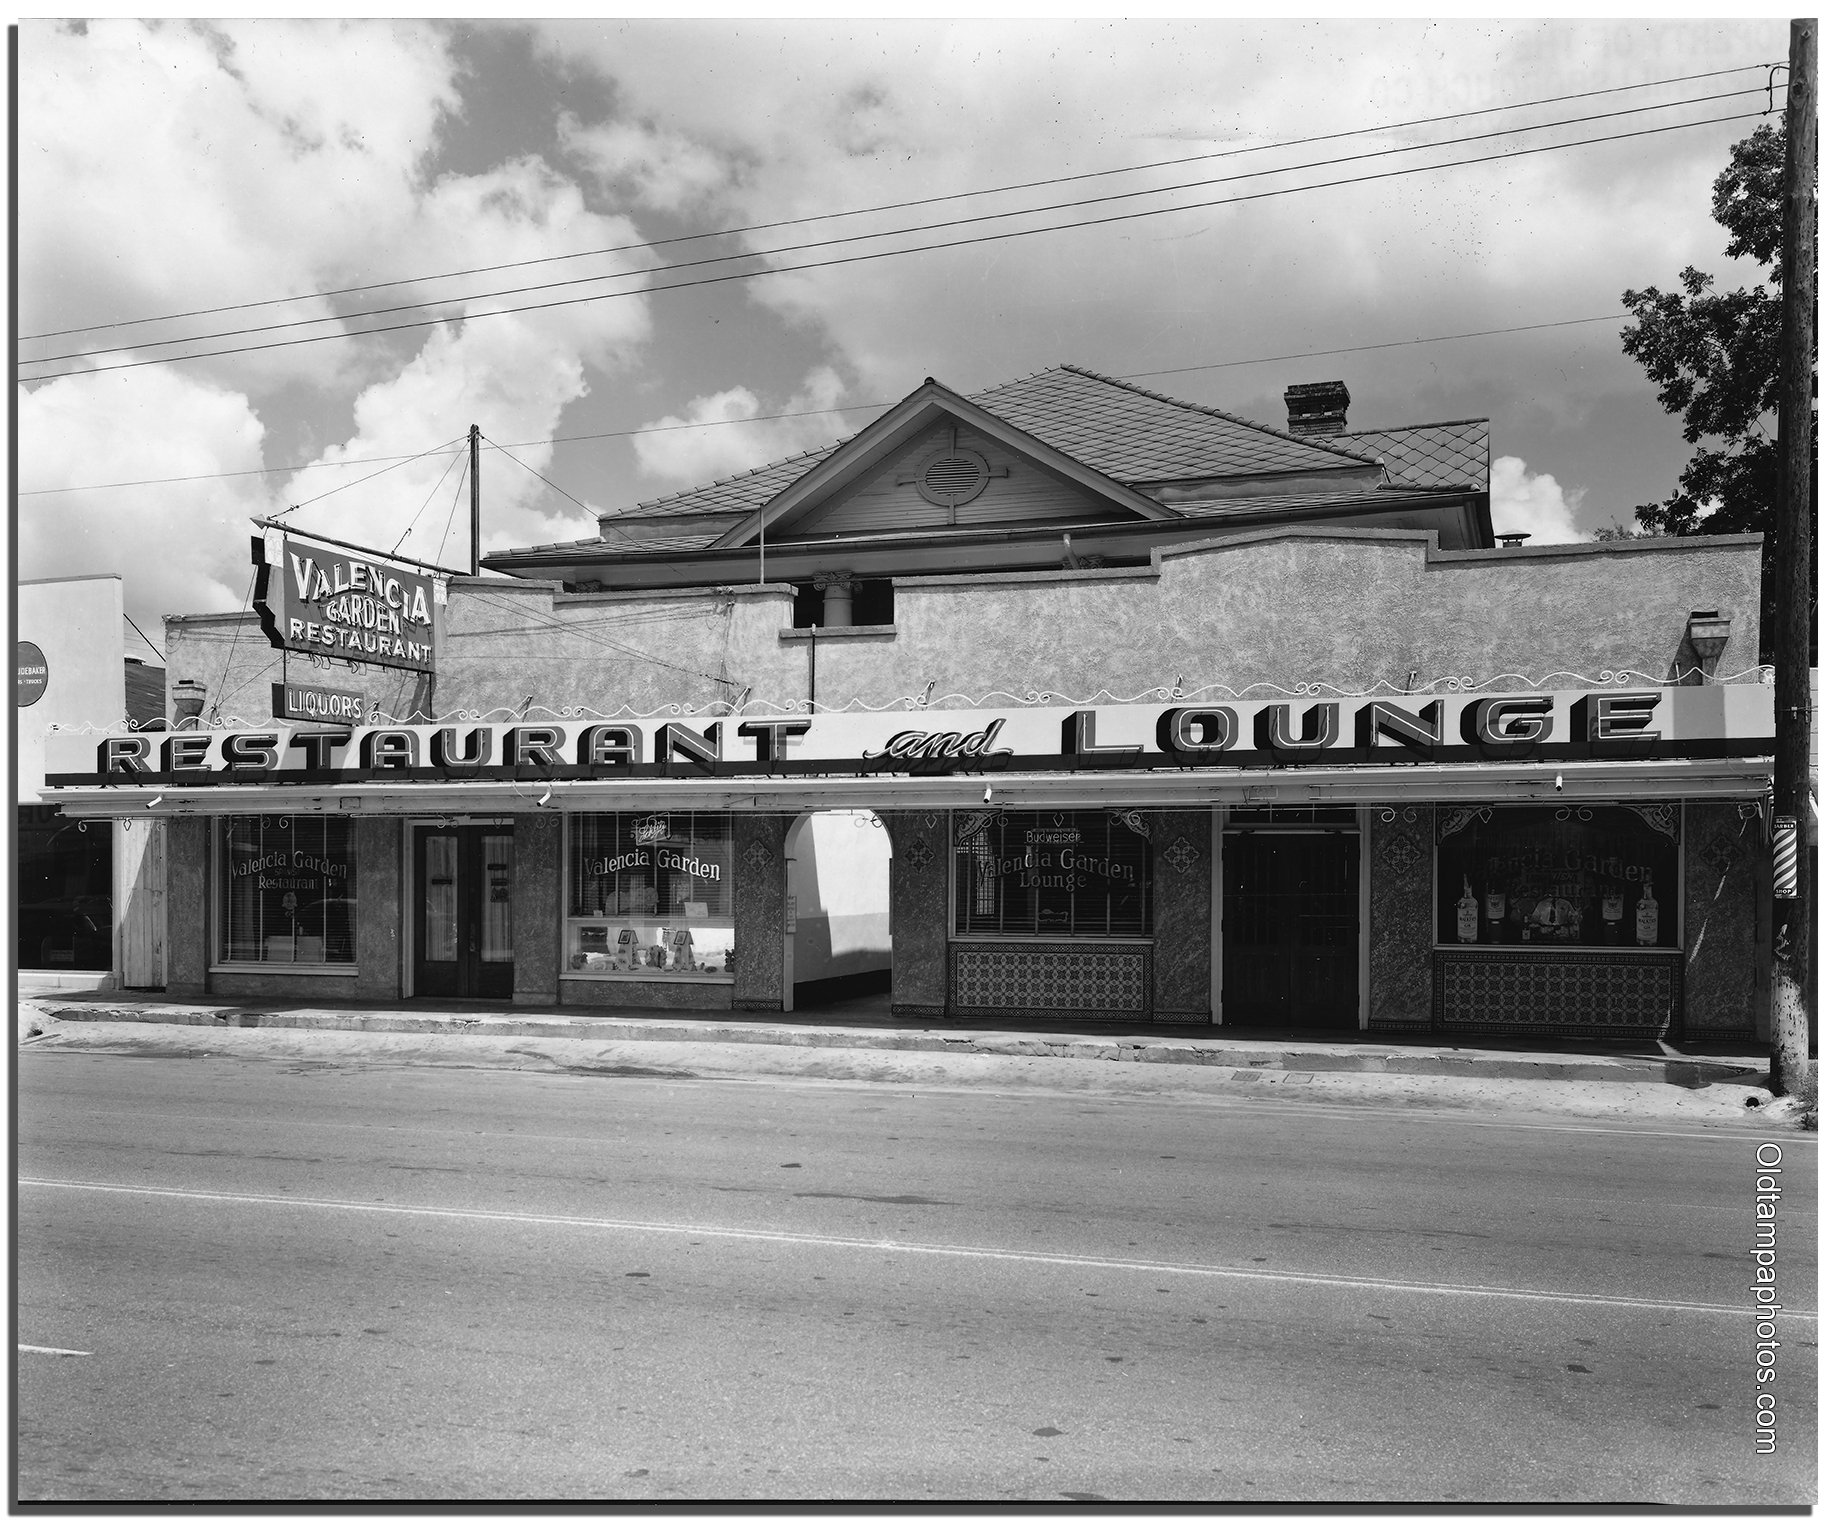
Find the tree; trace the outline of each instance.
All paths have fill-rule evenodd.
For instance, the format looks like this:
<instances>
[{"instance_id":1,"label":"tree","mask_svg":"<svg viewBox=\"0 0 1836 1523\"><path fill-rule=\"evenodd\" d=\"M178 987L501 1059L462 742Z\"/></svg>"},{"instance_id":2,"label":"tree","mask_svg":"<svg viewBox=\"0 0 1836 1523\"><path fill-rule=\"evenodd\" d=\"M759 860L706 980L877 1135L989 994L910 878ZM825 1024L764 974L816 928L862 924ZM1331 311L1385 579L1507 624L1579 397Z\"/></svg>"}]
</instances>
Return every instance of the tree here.
<instances>
[{"instance_id":1,"label":"tree","mask_svg":"<svg viewBox=\"0 0 1836 1523\"><path fill-rule=\"evenodd\" d=\"M1622 346L1656 384L1664 410L1682 416L1684 439L1697 447L1680 475L1678 486L1663 502L1641 504L1634 513L1644 533L1674 535L1763 532L1769 535L1762 565L1761 659L1770 659L1772 640L1772 539L1782 463L1775 422L1780 401L1781 261L1783 232L1785 133L1763 122L1752 135L1733 147L1730 162L1713 183L1712 216L1731 236L1725 252L1769 266L1765 282L1758 287L1715 291L1713 277L1690 265L1680 273L1683 292L1626 291L1621 300L1637 319L1621 332Z\"/></svg>"}]
</instances>

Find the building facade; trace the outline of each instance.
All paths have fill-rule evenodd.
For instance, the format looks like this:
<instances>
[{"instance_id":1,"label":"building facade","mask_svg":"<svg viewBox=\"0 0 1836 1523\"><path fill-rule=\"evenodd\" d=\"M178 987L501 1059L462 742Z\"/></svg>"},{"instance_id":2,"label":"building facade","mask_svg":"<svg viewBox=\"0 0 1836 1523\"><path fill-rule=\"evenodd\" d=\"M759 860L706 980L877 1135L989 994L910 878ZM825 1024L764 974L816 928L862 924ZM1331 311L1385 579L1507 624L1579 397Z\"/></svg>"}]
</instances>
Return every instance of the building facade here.
<instances>
[{"instance_id":1,"label":"building facade","mask_svg":"<svg viewBox=\"0 0 1836 1523\"><path fill-rule=\"evenodd\" d=\"M1500 547L1491 530L1484 421L1349 431L1339 384L1294 388L1284 432L1066 367L967 398L929 380L849 441L605 518L591 539L488 556L492 576L441 578L430 608L431 673L268 649L246 615L168 619L170 675L205 695L201 728L64 739L50 780L68 816L143 814L168 821L168 993L779 1011L833 980L885 979L894 1016L925 1021L1208 1023L1287 1028L1747 1037L1764 1027L1767 991L1771 689L1757 660L1759 536ZM305 649L359 650L352 621L401 625L373 564L339 550L256 542L274 577L293 579ZM272 719L269 686L335 681L343 718Z\"/></svg>"},{"instance_id":2,"label":"building facade","mask_svg":"<svg viewBox=\"0 0 1836 1523\"><path fill-rule=\"evenodd\" d=\"M44 791L47 737L57 732L137 727L164 720L164 669L125 654L123 585L118 575L27 580L16 587L17 632L15 858L15 966L70 985L121 982L149 986L162 984L163 899L160 885L161 827L153 821L66 818Z\"/></svg>"}]
</instances>

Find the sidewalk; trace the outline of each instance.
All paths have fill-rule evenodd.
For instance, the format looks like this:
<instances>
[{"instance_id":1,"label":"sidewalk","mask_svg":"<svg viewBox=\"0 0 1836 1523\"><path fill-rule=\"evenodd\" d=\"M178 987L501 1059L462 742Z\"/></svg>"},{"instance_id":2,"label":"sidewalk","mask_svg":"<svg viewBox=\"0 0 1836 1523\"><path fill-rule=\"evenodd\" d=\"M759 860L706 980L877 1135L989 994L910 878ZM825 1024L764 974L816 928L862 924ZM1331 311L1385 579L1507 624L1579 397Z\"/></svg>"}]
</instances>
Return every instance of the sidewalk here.
<instances>
[{"instance_id":1,"label":"sidewalk","mask_svg":"<svg viewBox=\"0 0 1836 1523\"><path fill-rule=\"evenodd\" d=\"M158 994L46 987L33 974L21 973L20 1003L62 1022L502 1038L574 1038L593 1043L626 1042L728 1044L1184 1065L1286 1074L1320 1073L1657 1084L1693 1089L1724 1083L1763 1092L1769 1059L1759 1042L1689 1043L1590 1040L1532 1043L1516 1038L1422 1036L1399 1034L1253 1032L1213 1026L1173 1027L1109 1022L1057 1023L1049 1030L1002 1029L978 1023L928 1025L892 1018L884 995L785 1015L695 1014L666 1010L601 1012L480 1002L370 1004L282 1000L170 1002Z\"/></svg>"}]
</instances>

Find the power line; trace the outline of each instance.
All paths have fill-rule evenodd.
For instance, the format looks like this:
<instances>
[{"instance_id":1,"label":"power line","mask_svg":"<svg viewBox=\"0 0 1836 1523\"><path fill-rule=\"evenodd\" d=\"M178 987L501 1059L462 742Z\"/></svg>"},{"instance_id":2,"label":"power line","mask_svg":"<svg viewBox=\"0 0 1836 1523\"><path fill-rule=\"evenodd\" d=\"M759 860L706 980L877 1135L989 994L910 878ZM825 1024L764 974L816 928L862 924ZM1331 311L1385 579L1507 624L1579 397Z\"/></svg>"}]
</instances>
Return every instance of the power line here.
<instances>
[{"instance_id":1,"label":"power line","mask_svg":"<svg viewBox=\"0 0 1836 1523\"><path fill-rule=\"evenodd\" d=\"M899 249L875 251L804 263L727 273L632 291L606 293L383 326L353 332L320 335L75 369L19 379L21 385L70 376L89 376L112 371L260 351L473 321L483 318L547 310L633 296L874 261L949 248L963 247L1257 201L1305 192L1337 188L1599 144L1643 138L1703 126L1748 120L1768 112L1747 112L1572 141L1496 152L1464 159L1226 197L1167 208L1142 209L1033 228L1007 230Z\"/></svg>"},{"instance_id":2,"label":"power line","mask_svg":"<svg viewBox=\"0 0 1836 1523\"><path fill-rule=\"evenodd\" d=\"M416 455L401 457L381 471L372 473L355 481L346 482L314 497L305 499L284 509L273 516L279 518L325 498L377 478L406 464L450 447L457 440L450 440L445 443Z\"/></svg>"},{"instance_id":3,"label":"power line","mask_svg":"<svg viewBox=\"0 0 1836 1523\"><path fill-rule=\"evenodd\" d=\"M1304 351L1135 372L1118 372L1117 379L1138 379L1413 346L1625 320L1624 311L1609 314L1367 344ZM510 450L641 436L656 433L791 420L884 409L895 404L890 400L825 408L756 415L752 417L713 419L697 423L668 424L537 439L501 444L491 440L492 447L523 464ZM390 460L406 462L438 453L437 449L415 455L358 457L339 462L314 462L250 470L18 491L18 497L104 490L268 474L281 474Z\"/></svg>"},{"instance_id":4,"label":"power line","mask_svg":"<svg viewBox=\"0 0 1836 1523\"><path fill-rule=\"evenodd\" d=\"M1423 144L1407 144L1336 157L1035 206L1000 210L888 230L817 239L768 249L719 254L641 269L616 271L530 285L397 304L348 314L337 313L127 344L124 349L142 351L420 311L469 302L489 301L614 280L645 278L709 266L855 245L861 243L1101 205L1333 167L1541 131L1756 94L1765 87L1754 87L1523 126L1492 130ZM21 360L21 364L42 365L83 358L96 350L78 350ZM345 337L392 329L371 327L331 336ZM450 313L451 320L464 320L470 313Z\"/></svg>"},{"instance_id":5,"label":"power line","mask_svg":"<svg viewBox=\"0 0 1836 1523\"><path fill-rule=\"evenodd\" d=\"M134 631L162 662L166 660L165 653L152 643L135 622L124 611L124 619Z\"/></svg>"},{"instance_id":6,"label":"power line","mask_svg":"<svg viewBox=\"0 0 1836 1523\"><path fill-rule=\"evenodd\" d=\"M357 294L399 286L610 255L880 213L1146 171L1449 122L1505 112L1722 77L1773 67L1765 62L1580 92L1398 122L1105 169L775 221L676 236L555 256L548 256L287 296L20 336L22 342L283 304Z\"/></svg>"}]
</instances>

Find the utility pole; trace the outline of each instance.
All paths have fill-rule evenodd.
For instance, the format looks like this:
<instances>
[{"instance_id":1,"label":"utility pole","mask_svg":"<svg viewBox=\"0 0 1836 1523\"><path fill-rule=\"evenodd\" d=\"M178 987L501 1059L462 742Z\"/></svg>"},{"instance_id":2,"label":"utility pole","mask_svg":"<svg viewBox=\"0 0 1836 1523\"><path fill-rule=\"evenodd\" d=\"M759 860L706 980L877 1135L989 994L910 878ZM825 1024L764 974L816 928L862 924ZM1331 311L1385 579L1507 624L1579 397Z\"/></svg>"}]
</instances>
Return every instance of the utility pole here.
<instances>
[{"instance_id":1,"label":"utility pole","mask_svg":"<svg viewBox=\"0 0 1836 1523\"><path fill-rule=\"evenodd\" d=\"M480 540L479 426L472 424L469 433L470 503L472 552L471 559L471 574L476 577L480 572L481 545Z\"/></svg>"},{"instance_id":2,"label":"utility pole","mask_svg":"<svg viewBox=\"0 0 1836 1523\"><path fill-rule=\"evenodd\" d=\"M1780 436L1782 448L1775 546L1775 765L1772 817L1797 823L1797 896L1776 899L1772 993L1771 1084L1775 1092L1803 1093L1808 1076L1815 993L1816 907L1816 815L1810 781L1810 651L1814 617L1815 495L1816 147L1817 143L1816 20L1791 20L1784 181Z\"/></svg>"}]
</instances>

